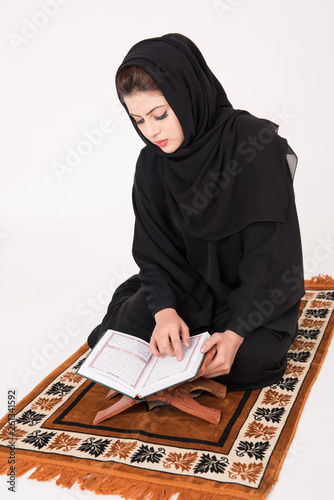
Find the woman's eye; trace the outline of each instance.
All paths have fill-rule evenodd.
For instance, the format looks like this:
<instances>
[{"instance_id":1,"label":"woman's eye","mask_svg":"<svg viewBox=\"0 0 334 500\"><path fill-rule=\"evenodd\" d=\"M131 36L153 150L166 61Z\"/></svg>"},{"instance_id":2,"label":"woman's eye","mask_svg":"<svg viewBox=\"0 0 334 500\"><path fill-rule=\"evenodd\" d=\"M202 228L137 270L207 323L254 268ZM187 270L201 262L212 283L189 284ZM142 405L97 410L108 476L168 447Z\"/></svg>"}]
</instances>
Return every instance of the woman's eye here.
<instances>
[{"instance_id":1,"label":"woman's eye","mask_svg":"<svg viewBox=\"0 0 334 500\"><path fill-rule=\"evenodd\" d=\"M167 109L162 115L154 117L156 120L160 120L166 117L167 115Z\"/></svg>"},{"instance_id":2,"label":"woman's eye","mask_svg":"<svg viewBox=\"0 0 334 500\"><path fill-rule=\"evenodd\" d=\"M163 114L159 116L155 116L154 118L155 120L159 120L164 119L167 115L167 109ZM140 124L144 123L144 119L140 119L142 120L135 121L136 126L137 125L141 125Z\"/></svg>"}]
</instances>

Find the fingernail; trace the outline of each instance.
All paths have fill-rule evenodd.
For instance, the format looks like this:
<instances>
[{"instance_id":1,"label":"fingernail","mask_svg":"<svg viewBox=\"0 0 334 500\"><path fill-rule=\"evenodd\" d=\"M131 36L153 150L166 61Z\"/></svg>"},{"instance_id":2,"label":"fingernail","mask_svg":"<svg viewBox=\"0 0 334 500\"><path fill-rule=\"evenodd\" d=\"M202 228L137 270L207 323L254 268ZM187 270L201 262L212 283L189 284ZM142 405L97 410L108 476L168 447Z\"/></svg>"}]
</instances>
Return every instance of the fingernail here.
<instances>
[{"instance_id":1,"label":"fingernail","mask_svg":"<svg viewBox=\"0 0 334 500\"><path fill-rule=\"evenodd\" d=\"M207 351L207 347L206 346L202 346L200 351L203 353L205 353Z\"/></svg>"},{"instance_id":2,"label":"fingernail","mask_svg":"<svg viewBox=\"0 0 334 500\"><path fill-rule=\"evenodd\" d=\"M182 359L180 355L178 355L176 359L178 360L176 361L181 361L181 359Z\"/></svg>"}]
</instances>

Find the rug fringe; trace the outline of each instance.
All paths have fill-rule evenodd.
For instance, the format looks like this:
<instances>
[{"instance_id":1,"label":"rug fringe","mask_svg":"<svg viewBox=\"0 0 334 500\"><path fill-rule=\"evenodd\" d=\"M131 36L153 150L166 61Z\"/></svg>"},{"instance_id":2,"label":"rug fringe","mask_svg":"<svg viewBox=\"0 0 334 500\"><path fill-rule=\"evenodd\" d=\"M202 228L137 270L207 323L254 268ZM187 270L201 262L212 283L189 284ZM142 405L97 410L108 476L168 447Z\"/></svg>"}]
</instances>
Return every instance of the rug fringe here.
<instances>
[{"instance_id":1,"label":"rug fringe","mask_svg":"<svg viewBox=\"0 0 334 500\"><path fill-rule=\"evenodd\" d=\"M331 275L327 274L320 274L316 276L314 276L309 280L305 280L305 286L317 284L328 285L333 285L334 283L334 279Z\"/></svg>"},{"instance_id":2,"label":"rug fringe","mask_svg":"<svg viewBox=\"0 0 334 500\"><path fill-rule=\"evenodd\" d=\"M23 475L33 468L37 466L38 465L33 465L30 460L21 460L21 458L18 465L16 462L15 469L15 476L18 477ZM8 473L9 475L10 471L10 470L8 462L6 459L6 462L1 466L0 467L0 475L4 475Z\"/></svg>"},{"instance_id":3,"label":"rug fringe","mask_svg":"<svg viewBox=\"0 0 334 500\"><path fill-rule=\"evenodd\" d=\"M177 486L163 484L146 480L141 481L135 478L122 477L116 474L111 474L91 473L87 470L71 469L65 466L61 466L54 464L41 464L35 463L30 459L23 459L20 457L16 464L15 476L20 477L32 469L36 468L27 478L45 482L55 480L57 486L65 487L69 489L77 482L80 489L92 491L96 494L109 495L120 495L123 499L134 500L169 500L173 495L178 494L177 500L187 500L191 497L192 500L203 500L203 496L208 500L224 500L238 498L247 498L243 496L236 497L225 492L221 494L216 494L209 491L200 491L190 488L188 483L184 488ZM8 462L0 468L0 474L6 474L9 470Z\"/></svg>"}]
</instances>

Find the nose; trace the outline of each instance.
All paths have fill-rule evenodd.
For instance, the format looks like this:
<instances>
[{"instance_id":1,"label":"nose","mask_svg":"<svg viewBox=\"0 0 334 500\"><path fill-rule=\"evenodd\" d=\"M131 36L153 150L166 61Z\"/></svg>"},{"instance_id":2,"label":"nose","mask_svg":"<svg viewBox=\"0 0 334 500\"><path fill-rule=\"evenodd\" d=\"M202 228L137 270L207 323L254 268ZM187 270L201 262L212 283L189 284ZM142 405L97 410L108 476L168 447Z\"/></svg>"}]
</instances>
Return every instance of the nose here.
<instances>
[{"instance_id":1,"label":"nose","mask_svg":"<svg viewBox=\"0 0 334 500\"><path fill-rule=\"evenodd\" d=\"M149 121L146 125L146 136L151 139L152 139L158 136L160 132L160 126L158 122L156 121Z\"/></svg>"}]
</instances>

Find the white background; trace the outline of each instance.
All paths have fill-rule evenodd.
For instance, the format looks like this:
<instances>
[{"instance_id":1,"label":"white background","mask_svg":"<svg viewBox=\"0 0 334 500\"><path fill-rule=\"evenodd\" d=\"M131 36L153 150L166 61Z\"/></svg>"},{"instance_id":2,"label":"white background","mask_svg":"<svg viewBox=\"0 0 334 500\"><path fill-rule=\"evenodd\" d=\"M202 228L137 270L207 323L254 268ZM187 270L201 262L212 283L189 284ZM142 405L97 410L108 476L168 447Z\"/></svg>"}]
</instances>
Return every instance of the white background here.
<instances>
[{"instance_id":1,"label":"white background","mask_svg":"<svg viewBox=\"0 0 334 500\"><path fill-rule=\"evenodd\" d=\"M334 4L329 0L223 0L219 2L199 0L170 0L166 2L129 0L122 2L107 0L0 0L0 110L1 172L0 223L1 383L0 402L1 416L7 412L7 389L16 388L19 401L47 375L84 343L92 328L101 321L114 288L138 270L131 256L133 225L131 191L136 158L143 145L117 100L114 88L114 73L130 47L139 40L174 32L184 33L198 45L212 70L222 83L233 106L280 124L280 134L287 139L299 158L294 184L302 237L306 278L322 273L334 274L333 200L333 72L332 65ZM269 496L269 500L332 498L331 469L333 442L331 404L334 352L331 348L308 400L278 482ZM95 499L94 493L81 493L77 486L70 491L55 486L55 482L43 483L24 478L17 480L16 499ZM105 125L100 142L83 151L80 145L86 133ZM69 151L78 150L76 166L66 167ZM0 498L15 498L7 492L3 475L0 482ZM63 164L67 170L59 174L59 164Z\"/></svg>"}]
</instances>

